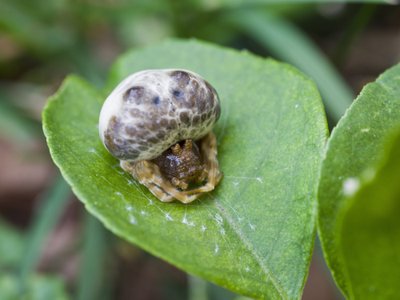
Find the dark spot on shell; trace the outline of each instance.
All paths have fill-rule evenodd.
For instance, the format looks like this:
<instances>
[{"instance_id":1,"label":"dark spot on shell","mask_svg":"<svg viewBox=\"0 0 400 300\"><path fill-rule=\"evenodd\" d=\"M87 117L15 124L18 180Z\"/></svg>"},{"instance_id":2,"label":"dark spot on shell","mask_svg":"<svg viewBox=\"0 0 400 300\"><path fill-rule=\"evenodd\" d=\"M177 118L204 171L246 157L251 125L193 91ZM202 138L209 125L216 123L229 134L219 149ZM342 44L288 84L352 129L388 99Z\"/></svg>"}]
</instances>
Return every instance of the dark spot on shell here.
<instances>
[{"instance_id":1,"label":"dark spot on shell","mask_svg":"<svg viewBox=\"0 0 400 300\"><path fill-rule=\"evenodd\" d=\"M129 102L136 100L135 102L139 102L137 100L143 96L144 92L144 87L140 86L135 86L130 88L124 93L123 97L124 101Z\"/></svg>"},{"instance_id":2,"label":"dark spot on shell","mask_svg":"<svg viewBox=\"0 0 400 300\"><path fill-rule=\"evenodd\" d=\"M110 119L110 120L107 127L108 130L114 131L119 129L121 125L117 117L116 116L112 116Z\"/></svg>"},{"instance_id":3,"label":"dark spot on shell","mask_svg":"<svg viewBox=\"0 0 400 300\"><path fill-rule=\"evenodd\" d=\"M108 124L106 132L104 134L104 143L106 147L109 151L112 154L117 157L120 155L121 150L117 144L115 143L114 136L116 132L118 132L121 125L118 121L116 116L112 116Z\"/></svg>"},{"instance_id":4,"label":"dark spot on shell","mask_svg":"<svg viewBox=\"0 0 400 300\"><path fill-rule=\"evenodd\" d=\"M191 109L192 108L195 106L196 102L196 98L194 97L190 97L186 103L186 106Z\"/></svg>"},{"instance_id":5,"label":"dark spot on shell","mask_svg":"<svg viewBox=\"0 0 400 300\"><path fill-rule=\"evenodd\" d=\"M207 116L204 112L201 116L201 121L204 122L207 118Z\"/></svg>"},{"instance_id":6,"label":"dark spot on shell","mask_svg":"<svg viewBox=\"0 0 400 300\"><path fill-rule=\"evenodd\" d=\"M137 147L139 148L138 149L141 151L145 151L149 148L147 146L141 145Z\"/></svg>"},{"instance_id":7,"label":"dark spot on shell","mask_svg":"<svg viewBox=\"0 0 400 300\"><path fill-rule=\"evenodd\" d=\"M200 117L201 116L198 115L194 116L192 121L194 126L197 126L200 122Z\"/></svg>"},{"instance_id":8,"label":"dark spot on shell","mask_svg":"<svg viewBox=\"0 0 400 300\"><path fill-rule=\"evenodd\" d=\"M155 120L155 122L158 118L159 114L157 111L150 111L148 112L147 112L146 116L146 120Z\"/></svg>"},{"instance_id":9,"label":"dark spot on shell","mask_svg":"<svg viewBox=\"0 0 400 300\"><path fill-rule=\"evenodd\" d=\"M164 127L168 125L168 120L164 118L163 118L159 121L159 125Z\"/></svg>"},{"instance_id":10,"label":"dark spot on shell","mask_svg":"<svg viewBox=\"0 0 400 300\"><path fill-rule=\"evenodd\" d=\"M199 82L198 84L197 80L191 80L190 85L191 83L191 87L194 92L196 92L199 87Z\"/></svg>"},{"instance_id":11,"label":"dark spot on shell","mask_svg":"<svg viewBox=\"0 0 400 300\"><path fill-rule=\"evenodd\" d=\"M212 103L209 102L210 98L207 98L207 100L205 106L205 110L206 112L210 112L211 108L213 107Z\"/></svg>"},{"instance_id":12,"label":"dark spot on shell","mask_svg":"<svg viewBox=\"0 0 400 300\"><path fill-rule=\"evenodd\" d=\"M129 136L134 137L136 135L137 131L135 127L131 126L127 126L125 129L125 131Z\"/></svg>"},{"instance_id":13,"label":"dark spot on shell","mask_svg":"<svg viewBox=\"0 0 400 300\"><path fill-rule=\"evenodd\" d=\"M145 140L136 141L136 143L135 141L136 147L141 146L147 146L148 144L148 140L147 139Z\"/></svg>"},{"instance_id":14,"label":"dark spot on shell","mask_svg":"<svg viewBox=\"0 0 400 300\"><path fill-rule=\"evenodd\" d=\"M178 83L178 85L182 88L188 85L190 81L190 74L184 71L178 70L170 72L170 76Z\"/></svg>"},{"instance_id":15,"label":"dark spot on shell","mask_svg":"<svg viewBox=\"0 0 400 300\"><path fill-rule=\"evenodd\" d=\"M189 132L189 135L193 138L197 136L197 134L198 134L196 129L192 128Z\"/></svg>"},{"instance_id":16,"label":"dark spot on shell","mask_svg":"<svg viewBox=\"0 0 400 300\"><path fill-rule=\"evenodd\" d=\"M190 108L192 108L196 105L197 101L197 95L194 93L190 93L190 98L189 96L187 102Z\"/></svg>"},{"instance_id":17,"label":"dark spot on shell","mask_svg":"<svg viewBox=\"0 0 400 300\"><path fill-rule=\"evenodd\" d=\"M183 122L185 124L189 123L189 116L188 112L184 111L186 112L181 112L179 116L179 117L182 123Z\"/></svg>"},{"instance_id":18,"label":"dark spot on shell","mask_svg":"<svg viewBox=\"0 0 400 300\"><path fill-rule=\"evenodd\" d=\"M158 125L156 122L153 122L149 123L147 128L152 131L156 130L159 126Z\"/></svg>"},{"instance_id":19,"label":"dark spot on shell","mask_svg":"<svg viewBox=\"0 0 400 300\"><path fill-rule=\"evenodd\" d=\"M199 88L199 85L197 81L196 80L192 80L190 86L189 94L188 101L189 102L191 107L192 107L195 105L199 98L198 92Z\"/></svg>"},{"instance_id":20,"label":"dark spot on shell","mask_svg":"<svg viewBox=\"0 0 400 300\"><path fill-rule=\"evenodd\" d=\"M198 105L197 106L200 113L203 113L205 109L206 105L206 100L205 102L203 98L198 98L201 100L197 102Z\"/></svg>"},{"instance_id":21,"label":"dark spot on shell","mask_svg":"<svg viewBox=\"0 0 400 300\"><path fill-rule=\"evenodd\" d=\"M131 149L129 152L130 157L133 157L130 159L133 159L139 156L140 152L136 149Z\"/></svg>"},{"instance_id":22,"label":"dark spot on shell","mask_svg":"<svg viewBox=\"0 0 400 300\"><path fill-rule=\"evenodd\" d=\"M198 100L199 99L201 99L203 101L207 101L208 98L206 96L205 90L204 88L200 88L197 93Z\"/></svg>"},{"instance_id":23,"label":"dark spot on shell","mask_svg":"<svg viewBox=\"0 0 400 300\"><path fill-rule=\"evenodd\" d=\"M135 139L130 138L124 139L123 144L127 147L131 148L132 146L133 145L134 145L136 141L136 136Z\"/></svg>"},{"instance_id":24,"label":"dark spot on shell","mask_svg":"<svg viewBox=\"0 0 400 300\"><path fill-rule=\"evenodd\" d=\"M180 90L173 90L172 92L173 96L179 100L185 99L184 98L184 92Z\"/></svg>"},{"instance_id":25,"label":"dark spot on shell","mask_svg":"<svg viewBox=\"0 0 400 300\"><path fill-rule=\"evenodd\" d=\"M134 108L129 111L129 112L132 117L139 117L141 115L141 111L139 109L135 108Z\"/></svg>"},{"instance_id":26,"label":"dark spot on shell","mask_svg":"<svg viewBox=\"0 0 400 300\"><path fill-rule=\"evenodd\" d=\"M178 125L176 121L174 120L169 120L167 128L168 130L172 130L176 129Z\"/></svg>"},{"instance_id":27,"label":"dark spot on shell","mask_svg":"<svg viewBox=\"0 0 400 300\"><path fill-rule=\"evenodd\" d=\"M159 140L157 137L151 137L147 139L148 142L152 144L154 144L160 141Z\"/></svg>"},{"instance_id":28,"label":"dark spot on shell","mask_svg":"<svg viewBox=\"0 0 400 300\"><path fill-rule=\"evenodd\" d=\"M157 96L153 98L153 104L155 105L159 105L160 103L160 98L161 97Z\"/></svg>"},{"instance_id":29,"label":"dark spot on shell","mask_svg":"<svg viewBox=\"0 0 400 300\"><path fill-rule=\"evenodd\" d=\"M157 133L156 136L158 139L163 140L164 140L165 136L166 136L166 132L165 131L161 131Z\"/></svg>"},{"instance_id":30,"label":"dark spot on shell","mask_svg":"<svg viewBox=\"0 0 400 300\"><path fill-rule=\"evenodd\" d=\"M146 130L139 130L137 133L137 138L140 140L145 140L147 137L148 136L150 135L150 132Z\"/></svg>"}]
</instances>

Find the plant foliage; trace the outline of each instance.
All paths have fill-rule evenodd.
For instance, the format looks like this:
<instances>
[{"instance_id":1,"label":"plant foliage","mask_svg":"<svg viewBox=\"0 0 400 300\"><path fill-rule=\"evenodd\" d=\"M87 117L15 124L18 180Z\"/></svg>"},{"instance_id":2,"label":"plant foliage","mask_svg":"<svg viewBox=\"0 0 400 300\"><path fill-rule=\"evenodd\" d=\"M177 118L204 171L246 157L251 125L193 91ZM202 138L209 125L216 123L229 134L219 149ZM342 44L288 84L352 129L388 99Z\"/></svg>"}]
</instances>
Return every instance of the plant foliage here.
<instances>
[{"instance_id":1,"label":"plant foliage","mask_svg":"<svg viewBox=\"0 0 400 300\"><path fill-rule=\"evenodd\" d=\"M221 48L195 41L169 41L159 45L131 52L119 59L113 69L107 92L126 76L140 70L154 68L181 68L193 70L206 78L218 91L222 104L222 116L215 129L218 141L219 158L224 177L217 189L190 205L161 203L119 167L119 162L106 151L98 136L98 116L105 95L77 77L69 77L49 103L44 112L44 129L53 159L76 194L85 204L88 210L116 234L187 271L240 293L254 297L276 299L300 299L308 270L315 234L316 198L319 169L327 133L325 116L318 91L312 82L293 67L269 59L265 60L246 53Z\"/></svg>"}]
</instances>

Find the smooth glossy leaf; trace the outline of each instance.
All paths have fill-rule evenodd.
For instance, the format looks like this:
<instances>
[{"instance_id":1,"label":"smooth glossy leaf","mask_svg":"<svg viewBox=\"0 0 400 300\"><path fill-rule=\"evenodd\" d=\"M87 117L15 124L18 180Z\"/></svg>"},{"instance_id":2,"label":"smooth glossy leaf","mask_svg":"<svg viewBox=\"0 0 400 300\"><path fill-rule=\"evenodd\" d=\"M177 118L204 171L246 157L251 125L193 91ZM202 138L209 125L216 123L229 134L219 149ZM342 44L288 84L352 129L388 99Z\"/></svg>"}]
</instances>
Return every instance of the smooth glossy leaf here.
<instances>
[{"instance_id":1,"label":"smooth glossy leaf","mask_svg":"<svg viewBox=\"0 0 400 300\"><path fill-rule=\"evenodd\" d=\"M338 228L339 216L349 197L357 188L361 177L369 168L374 167L380 158L385 139L392 130L400 126L400 64L385 72L373 83L367 85L334 130L329 141L326 156L322 167L319 191L319 233L327 262L337 283L347 297L351 296L350 280L346 279L343 258L340 254L338 241L339 237Z\"/></svg>"},{"instance_id":2,"label":"smooth glossy leaf","mask_svg":"<svg viewBox=\"0 0 400 300\"><path fill-rule=\"evenodd\" d=\"M393 142L390 136L390 145L383 155L384 159L377 168L379 170L370 169L367 174L367 178L361 178L360 188L354 196L350 198L339 219L339 243L349 286L349 299L400 299L399 283L400 273L400 188L399 182L400 166L400 135L398 134Z\"/></svg>"},{"instance_id":3,"label":"smooth glossy leaf","mask_svg":"<svg viewBox=\"0 0 400 300\"><path fill-rule=\"evenodd\" d=\"M246 53L221 48L194 41L170 41L156 46L128 53L117 62L113 70L108 90L130 73L149 68L183 68L195 71L211 82L221 96L222 116L215 129L219 145L219 159L224 178L216 190L190 205L175 203L162 203L120 169L119 164L104 148L98 136L98 114L105 97L94 90L90 85L75 77L69 77L44 111L44 129L53 158L79 198L85 203L87 209L118 235L185 270L240 293L259 298L299 299L305 281L314 239L316 204L316 188L322 150L326 137L326 122L318 91L313 83L292 67L272 60L265 60Z\"/></svg>"}]
</instances>

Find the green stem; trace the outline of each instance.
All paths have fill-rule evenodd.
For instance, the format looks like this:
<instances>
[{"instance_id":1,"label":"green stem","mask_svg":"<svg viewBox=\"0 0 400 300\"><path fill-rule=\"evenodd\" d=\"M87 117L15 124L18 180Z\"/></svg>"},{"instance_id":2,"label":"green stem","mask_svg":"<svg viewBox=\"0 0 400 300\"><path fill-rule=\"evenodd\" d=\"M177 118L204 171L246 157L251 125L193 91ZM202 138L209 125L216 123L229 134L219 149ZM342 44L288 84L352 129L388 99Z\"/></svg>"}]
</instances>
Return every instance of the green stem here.
<instances>
[{"instance_id":1,"label":"green stem","mask_svg":"<svg viewBox=\"0 0 400 300\"><path fill-rule=\"evenodd\" d=\"M206 300L208 299L207 292L207 282L197 277L188 275L189 287L189 300Z\"/></svg>"},{"instance_id":2,"label":"green stem","mask_svg":"<svg viewBox=\"0 0 400 300\"><path fill-rule=\"evenodd\" d=\"M106 233L101 224L95 218L88 214L86 214L85 220L84 243L83 250L81 256L81 266L78 284L77 297L78 300L94 299L103 299L107 298L107 293L104 293L109 285L105 279L105 259L107 251L107 238Z\"/></svg>"},{"instance_id":3,"label":"green stem","mask_svg":"<svg viewBox=\"0 0 400 300\"><path fill-rule=\"evenodd\" d=\"M360 34L371 19L374 14L376 10L376 5L365 4L361 8L353 19L350 25L348 26L346 31L339 44L335 54L333 60L337 66L342 65L352 45L356 39Z\"/></svg>"},{"instance_id":4,"label":"green stem","mask_svg":"<svg viewBox=\"0 0 400 300\"><path fill-rule=\"evenodd\" d=\"M36 123L32 121L27 118L17 109L13 105L7 101L5 93L0 92L0 132L14 141L17 141L23 143L31 142L33 139L38 137L41 133L40 127L38 122Z\"/></svg>"},{"instance_id":5,"label":"green stem","mask_svg":"<svg viewBox=\"0 0 400 300\"><path fill-rule=\"evenodd\" d=\"M36 213L33 220L33 223L27 237L24 253L20 266L20 284L22 293L25 289L25 285L29 276L34 270L40 257L41 252L46 239L51 231L53 230L64 208L70 193L70 189L60 175L51 188L46 192Z\"/></svg>"}]
</instances>

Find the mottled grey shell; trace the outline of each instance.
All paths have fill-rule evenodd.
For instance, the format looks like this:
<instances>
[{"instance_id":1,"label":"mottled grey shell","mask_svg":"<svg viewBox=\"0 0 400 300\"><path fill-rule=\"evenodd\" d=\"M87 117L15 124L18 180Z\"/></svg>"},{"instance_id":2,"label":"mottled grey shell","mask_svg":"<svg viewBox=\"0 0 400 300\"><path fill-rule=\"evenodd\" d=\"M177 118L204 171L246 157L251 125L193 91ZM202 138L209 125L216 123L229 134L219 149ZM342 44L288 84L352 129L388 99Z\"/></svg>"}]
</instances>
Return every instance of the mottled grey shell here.
<instances>
[{"instance_id":1,"label":"mottled grey shell","mask_svg":"<svg viewBox=\"0 0 400 300\"><path fill-rule=\"evenodd\" d=\"M174 144L182 140L189 139L198 140L211 131L214 124L220 116L220 105L217 93L211 85L197 74L188 70L166 69L164 70L147 70L132 74L120 83L107 98L101 110L99 122L99 133L104 145L112 155L121 160L134 161L154 159Z\"/></svg>"}]
</instances>

